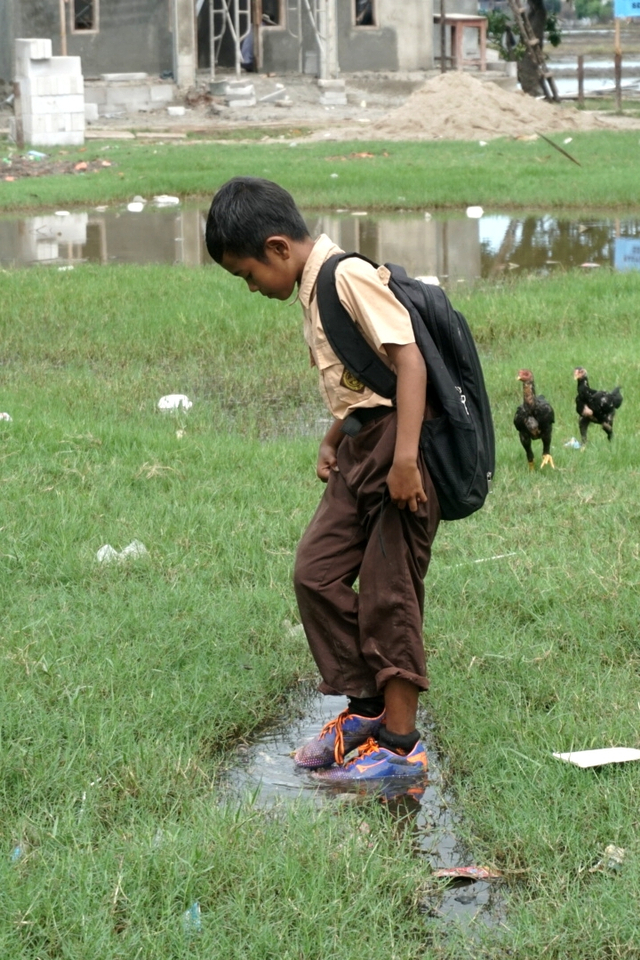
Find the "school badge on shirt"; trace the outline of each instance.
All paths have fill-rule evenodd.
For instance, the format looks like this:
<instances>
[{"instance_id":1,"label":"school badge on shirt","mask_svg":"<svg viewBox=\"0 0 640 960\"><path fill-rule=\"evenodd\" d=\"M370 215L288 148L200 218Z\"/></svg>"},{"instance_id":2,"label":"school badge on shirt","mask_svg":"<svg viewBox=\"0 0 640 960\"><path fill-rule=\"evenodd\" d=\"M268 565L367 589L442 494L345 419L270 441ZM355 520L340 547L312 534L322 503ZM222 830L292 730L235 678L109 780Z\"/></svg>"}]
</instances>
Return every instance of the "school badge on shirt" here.
<instances>
[{"instance_id":1,"label":"school badge on shirt","mask_svg":"<svg viewBox=\"0 0 640 960\"><path fill-rule=\"evenodd\" d=\"M366 386L351 373L344 367L340 385L353 392L362 393Z\"/></svg>"}]
</instances>

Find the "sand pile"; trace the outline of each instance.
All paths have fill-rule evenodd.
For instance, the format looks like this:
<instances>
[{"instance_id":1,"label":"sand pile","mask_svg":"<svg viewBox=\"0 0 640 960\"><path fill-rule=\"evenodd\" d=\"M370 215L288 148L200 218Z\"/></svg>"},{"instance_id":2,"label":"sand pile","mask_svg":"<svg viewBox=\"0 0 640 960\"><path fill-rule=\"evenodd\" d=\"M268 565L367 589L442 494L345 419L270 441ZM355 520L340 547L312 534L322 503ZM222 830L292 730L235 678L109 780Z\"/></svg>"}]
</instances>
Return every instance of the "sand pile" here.
<instances>
[{"instance_id":1,"label":"sand pile","mask_svg":"<svg viewBox=\"0 0 640 960\"><path fill-rule=\"evenodd\" d=\"M447 72L431 79L411 94L403 105L368 127L364 135L396 140L437 139L488 139L503 136L517 136L558 131L610 128L610 124L600 116L576 110L575 107L552 104L515 91L511 92L490 81L480 81L468 74L460 72Z\"/></svg>"}]
</instances>

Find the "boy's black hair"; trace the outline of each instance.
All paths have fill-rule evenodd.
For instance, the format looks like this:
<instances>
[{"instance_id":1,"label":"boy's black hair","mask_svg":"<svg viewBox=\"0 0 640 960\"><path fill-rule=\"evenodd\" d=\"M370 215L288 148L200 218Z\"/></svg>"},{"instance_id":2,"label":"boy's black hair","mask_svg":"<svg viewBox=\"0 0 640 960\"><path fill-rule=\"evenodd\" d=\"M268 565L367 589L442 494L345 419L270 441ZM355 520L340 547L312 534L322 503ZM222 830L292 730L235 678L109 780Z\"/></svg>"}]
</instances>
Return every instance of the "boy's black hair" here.
<instances>
[{"instance_id":1,"label":"boy's black hair","mask_svg":"<svg viewBox=\"0 0 640 960\"><path fill-rule=\"evenodd\" d=\"M206 225L205 238L207 249L213 260L220 264L225 252L238 257L251 257L261 261L265 260L265 243L269 236L284 235L295 241L305 240L309 235L307 227L291 195L283 188L274 182L260 178L240 176L227 181L215 194L209 212Z\"/></svg>"}]
</instances>

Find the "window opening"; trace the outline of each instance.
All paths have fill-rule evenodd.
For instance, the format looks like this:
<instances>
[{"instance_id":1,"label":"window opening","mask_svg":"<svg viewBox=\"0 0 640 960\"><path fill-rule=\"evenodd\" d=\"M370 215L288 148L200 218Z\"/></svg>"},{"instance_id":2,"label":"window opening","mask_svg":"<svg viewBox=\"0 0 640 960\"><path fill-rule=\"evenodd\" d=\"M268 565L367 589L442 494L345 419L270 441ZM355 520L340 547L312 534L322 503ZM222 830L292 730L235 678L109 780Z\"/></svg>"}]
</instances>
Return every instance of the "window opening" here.
<instances>
[{"instance_id":1,"label":"window opening","mask_svg":"<svg viewBox=\"0 0 640 960\"><path fill-rule=\"evenodd\" d=\"M356 26L376 26L377 22L375 6L375 0L354 0L354 13Z\"/></svg>"},{"instance_id":2,"label":"window opening","mask_svg":"<svg viewBox=\"0 0 640 960\"><path fill-rule=\"evenodd\" d=\"M88 31L97 32L98 28L98 4L99 0L72 0L72 32L86 32Z\"/></svg>"},{"instance_id":3,"label":"window opening","mask_svg":"<svg viewBox=\"0 0 640 960\"><path fill-rule=\"evenodd\" d=\"M262 9L261 20L262 26L283 26L282 0L262 0Z\"/></svg>"}]
</instances>

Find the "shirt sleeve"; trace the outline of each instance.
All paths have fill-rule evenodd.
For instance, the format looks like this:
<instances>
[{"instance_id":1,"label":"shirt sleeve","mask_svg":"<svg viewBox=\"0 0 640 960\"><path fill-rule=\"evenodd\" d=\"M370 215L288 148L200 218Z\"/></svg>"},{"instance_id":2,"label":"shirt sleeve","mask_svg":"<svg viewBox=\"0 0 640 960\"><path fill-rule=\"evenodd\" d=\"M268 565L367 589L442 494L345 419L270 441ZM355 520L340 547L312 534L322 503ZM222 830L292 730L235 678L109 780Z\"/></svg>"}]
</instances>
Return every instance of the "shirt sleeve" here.
<instances>
[{"instance_id":1,"label":"shirt sleeve","mask_svg":"<svg viewBox=\"0 0 640 960\"><path fill-rule=\"evenodd\" d=\"M400 345L416 342L410 316L406 309L397 299L388 286L390 275L388 268L381 266L377 268L363 260L354 257L341 261L336 270L336 287L340 300L358 325L365 336L377 350L386 355L383 344L388 343Z\"/></svg>"}]
</instances>

